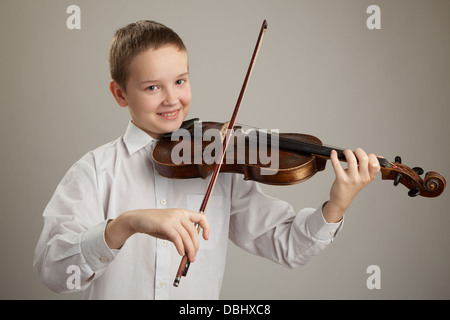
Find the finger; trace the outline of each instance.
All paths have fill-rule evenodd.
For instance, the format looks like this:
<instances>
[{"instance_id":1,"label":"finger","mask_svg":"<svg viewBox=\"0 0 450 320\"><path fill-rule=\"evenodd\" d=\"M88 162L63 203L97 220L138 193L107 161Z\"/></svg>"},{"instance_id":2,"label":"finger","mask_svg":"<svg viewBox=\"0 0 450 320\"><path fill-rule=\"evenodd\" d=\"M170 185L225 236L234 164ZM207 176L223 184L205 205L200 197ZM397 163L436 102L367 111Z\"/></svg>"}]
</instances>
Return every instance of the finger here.
<instances>
[{"instance_id":1,"label":"finger","mask_svg":"<svg viewBox=\"0 0 450 320\"><path fill-rule=\"evenodd\" d=\"M190 240L193 244L195 252L198 250L199 245L199 241L198 230L196 226L191 220L186 218L181 221L181 223L183 227L187 232L189 237L190 237Z\"/></svg>"},{"instance_id":2,"label":"finger","mask_svg":"<svg viewBox=\"0 0 450 320\"><path fill-rule=\"evenodd\" d=\"M191 222L198 223L202 229L203 230L202 233L204 239L207 240L209 239L210 228L206 215L201 213L194 212L190 212L189 218Z\"/></svg>"},{"instance_id":3,"label":"finger","mask_svg":"<svg viewBox=\"0 0 450 320\"><path fill-rule=\"evenodd\" d=\"M178 232L174 229L170 230L172 231L166 233L167 237L168 240L172 242L175 246L179 254L182 256L185 254L185 251L182 239Z\"/></svg>"},{"instance_id":4,"label":"finger","mask_svg":"<svg viewBox=\"0 0 450 320\"><path fill-rule=\"evenodd\" d=\"M332 150L330 156L331 163L333 168L335 172L336 177L344 176L345 172L338 158L337 152L334 150Z\"/></svg>"},{"instance_id":5,"label":"finger","mask_svg":"<svg viewBox=\"0 0 450 320\"><path fill-rule=\"evenodd\" d=\"M355 154L350 150L348 149L344 151L344 155L345 155L348 166L347 167L348 174L353 177L355 177L358 173L358 165L357 160Z\"/></svg>"},{"instance_id":6,"label":"finger","mask_svg":"<svg viewBox=\"0 0 450 320\"><path fill-rule=\"evenodd\" d=\"M197 227L194 223L197 223L200 227L205 228L206 232L204 233L204 237L209 238L209 225L207 221L206 216L203 214L187 210L183 210L183 212L185 219L182 219L181 222L187 234L182 235L187 235L191 238L185 238L185 247L187 248L189 257L194 261L196 253L199 247L199 231ZM193 247L191 250L191 245Z\"/></svg>"},{"instance_id":7,"label":"finger","mask_svg":"<svg viewBox=\"0 0 450 320\"><path fill-rule=\"evenodd\" d=\"M186 254L192 262L195 258L195 252L193 243L189 234L185 229L183 224L183 220L187 221L190 226L195 229L195 227L189 221L182 210L174 210L173 212L172 219L167 223L162 231L162 233L166 239L172 242L175 246L179 254L182 256Z\"/></svg>"},{"instance_id":8,"label":"finger","mask_svg":"<svg viewBox=\"0 0 450 320\"><path fill-rule=\"evenodd\" d=\"M369 154L369 174L372 180L376 178L377 175L381 168L380 169L380 164L378 158L373 154Z\"/></svg>"},{"instance_id":9,"label":"finger","mask_svg":"<svg viewBox=\"0 0 450 320\"><path fill-rule=\"evenodd\" d=\"M205 215L203 213L201 219L198 223L202 229L202 235L205 240L207 240L209 239L210 229L209 223Z\"/></svg>"},{"instance_id":10,"label":"finger","mask_svg":"<svg viewBox=\"0 0 450 320\"><path fill-rule=\"evenodd\" d=\"M356 157L358 160L358 169L359 173L363 179L368 179L370 178L368 165L369 163L369 159L366 153L361 148L357 148L354 153Z\"/></svg>"},{"instance_id":11,"label":"finger","mask_svg":"<svg viewBox=\"0 0 450 320\"><path fill-rule=\"evenodd\" d=\"M194 233L188 231L184 226L185 225L180 225L176 227L179 234L183 243L184 248L186 254L191 262L195 261L196 252L195 245L195 239L191 238L194 234L197 238L197 242L198 240L198 235L195 231ZM193 227L195 229L191 223L189 227Z\"/></svg>"}]
</instances>

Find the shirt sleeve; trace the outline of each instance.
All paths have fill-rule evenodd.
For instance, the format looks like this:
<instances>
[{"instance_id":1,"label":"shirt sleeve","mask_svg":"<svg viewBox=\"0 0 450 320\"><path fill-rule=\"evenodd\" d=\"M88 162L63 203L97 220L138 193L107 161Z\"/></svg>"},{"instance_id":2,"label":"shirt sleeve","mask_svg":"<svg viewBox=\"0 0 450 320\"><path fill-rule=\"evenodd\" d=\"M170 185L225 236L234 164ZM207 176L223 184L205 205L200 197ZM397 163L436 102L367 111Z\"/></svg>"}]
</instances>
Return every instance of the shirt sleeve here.
<instances>
[{"instance_id":1,"label":"shirt sleeve","mask_svg":"<svg viewBox=\"0 0 450 320\"><path fill-rule=\"evenodd\" d=\"M282 200L265 195L257 183L249 181L238 181L234 178L233 183L229 239L238 246L249 252L269 259L287 267L293 268L307 263L322 250L332 242L338 232L342 227L343 221L336 223L327 223L322 214L322 206L317 209L305 208L296 213L290 204Z\"/></svg>"},{"instance_id":2,"label":"shirt sleeve","mask_svg":"<svg viewBox=\"0 0 450 320\"><path fill-rule=\"evenodd\" d=\"M107 223L98 190L95 170L87 155L72 166L57 187L43 214L44 222L43 229L35 250L34 266L45 285L55 292L62 293L84 290L92 280L101 275L108 265L114 258L118 251L109 249L104 238L104 233ZM79 280L69 284L70 276L79 276ZM76 269L79 273L72 273Z\"/></svg>"}]
</instances>

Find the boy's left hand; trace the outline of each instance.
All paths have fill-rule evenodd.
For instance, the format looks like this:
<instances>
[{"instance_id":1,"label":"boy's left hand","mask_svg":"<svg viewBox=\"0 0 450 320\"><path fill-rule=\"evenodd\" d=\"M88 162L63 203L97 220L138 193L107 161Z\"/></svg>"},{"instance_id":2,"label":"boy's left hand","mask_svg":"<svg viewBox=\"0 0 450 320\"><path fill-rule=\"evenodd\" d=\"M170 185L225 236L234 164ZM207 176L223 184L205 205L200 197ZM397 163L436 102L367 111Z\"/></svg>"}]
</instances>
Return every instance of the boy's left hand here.
<instances>
[{"instance_id":1,"label":"boy's left hand","mask_svg":"<svg viewBox=\"0 0 450 320\"><path fill-rule=\"evenodd\" d=\"M369 183L374 180L380 170L380 165L377 157L373 154L367 155L361 148L357 148L354 153L350 150L343 151L347 161L347 169L343 168L338 159L337 152L333 150L330 157L333 168L335 172L336 178L330 190L330 200L324 206L322 211L324 217L327 222L332 223L339 222L357 194Z\"/></svg>"}]
</instances>

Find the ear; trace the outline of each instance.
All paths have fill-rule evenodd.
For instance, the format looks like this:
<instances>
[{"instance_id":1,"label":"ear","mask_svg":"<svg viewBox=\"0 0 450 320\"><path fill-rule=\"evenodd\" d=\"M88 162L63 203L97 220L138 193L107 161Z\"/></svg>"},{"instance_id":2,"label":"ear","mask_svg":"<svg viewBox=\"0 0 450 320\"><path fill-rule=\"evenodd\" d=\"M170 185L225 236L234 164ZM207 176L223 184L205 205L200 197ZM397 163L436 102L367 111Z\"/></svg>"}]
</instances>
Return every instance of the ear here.
<instances>
[{"instance_id":1,"label":"ear","mask_svg":"<svg viewBox=\"0 0 450 320\"><path fill-rule=\"evenodd\" d=\"M110 90L112 94L116 100L118 104L122 107L127 107L128 105L128 103L126 99L124 91L121 88L118 83L113 80L110 83Z\"/></svg>"}]
</instances>

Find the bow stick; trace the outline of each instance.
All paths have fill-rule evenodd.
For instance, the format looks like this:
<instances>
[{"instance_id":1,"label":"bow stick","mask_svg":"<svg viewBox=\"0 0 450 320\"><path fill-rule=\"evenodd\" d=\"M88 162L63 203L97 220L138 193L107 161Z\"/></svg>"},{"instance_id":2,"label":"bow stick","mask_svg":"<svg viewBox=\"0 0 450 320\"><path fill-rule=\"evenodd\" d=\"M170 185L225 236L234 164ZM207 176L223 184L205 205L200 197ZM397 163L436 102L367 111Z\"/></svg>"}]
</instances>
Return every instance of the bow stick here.
<instances>
[{"instance_id":1,"label":"bow stick","mask_svg":"<svg viewBox=\"0 0 450 320\"><path fill-rule=\"evenodd\" d=\"M226 129L226 133L224 138L221 152L218 159L216 161L216 165L211 177L199 211L200 213L204 214L211 194L218 176L228 144L229 143L234 125L239 109L242 100L250 77L253 69L254 61L256 60L263 38L268 25L265 19L260 30L258 38L242 87L230 121L226 123L223 129ZM185 253L180 263L173 285L178 288L182 276L186 276L190 263L190 261ZM200 228L197 224L197 232Z\"/></svg>"}]
</instances>

